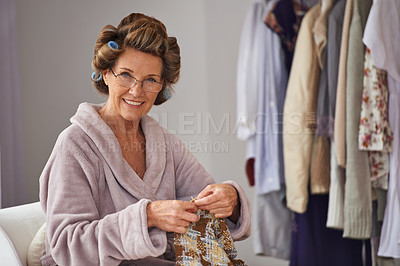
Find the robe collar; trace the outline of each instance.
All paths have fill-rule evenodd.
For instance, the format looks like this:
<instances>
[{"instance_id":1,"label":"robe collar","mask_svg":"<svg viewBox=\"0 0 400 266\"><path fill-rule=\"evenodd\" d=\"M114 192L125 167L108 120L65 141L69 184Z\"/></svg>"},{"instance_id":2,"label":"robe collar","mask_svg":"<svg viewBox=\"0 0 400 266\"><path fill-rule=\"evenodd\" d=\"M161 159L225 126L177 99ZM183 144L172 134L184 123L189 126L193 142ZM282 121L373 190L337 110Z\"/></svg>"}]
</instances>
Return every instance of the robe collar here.
<instances>
[{"instance_id":1,"label":"robe collar","mask_svg":"<svg viewBox=\"0 0 400 266\"><path fill-rule=\"evenodd\" d=\"M111 129L100 116L98 112L105 104L97 104L81 103L76 113L70 120L70 122L80 127L92 140L99 150L101 154L111 170L115 178L118 182L125 190L138 199L144 199L157 200L156 193L160 185L166 164L166 143L162 127L152 118L146 115L142 117L140 122L146 139L146 170L143 179L140 178L124 158L118 140Z\"/></svg>"}]
</instances>

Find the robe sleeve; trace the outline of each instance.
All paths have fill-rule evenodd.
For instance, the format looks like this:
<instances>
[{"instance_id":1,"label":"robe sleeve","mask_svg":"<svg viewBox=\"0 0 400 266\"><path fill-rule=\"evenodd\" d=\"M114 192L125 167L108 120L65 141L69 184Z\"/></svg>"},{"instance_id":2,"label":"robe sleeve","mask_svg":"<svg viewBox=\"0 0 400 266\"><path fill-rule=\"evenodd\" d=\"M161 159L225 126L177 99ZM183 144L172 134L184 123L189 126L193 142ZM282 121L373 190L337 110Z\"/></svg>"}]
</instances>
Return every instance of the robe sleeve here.
<instances>
[{"instance_id":1,"label":"robe sleeve","mask_svg":"<svg viewBox=\"0 0 400 266\"><path fill-rule=\"evenodd\" d=\"M84 140L64 133L60 136L40 178L40 198L42 207L46 215L46 221L47 225L46 238L47 251L58 265L117 265L123 260L133 260L150 256L157 257L164 253L166 246L166 237L164 232L156 228L148 229L147 223L146 207L150 200L143 199L122 210L100 218L98 208L99 201L98 180L100 172L99 159Z\"/></svg>"},{"instance_id":2,"label":"robe sleeve","mask_svg":"<svg viewBox=\"0 0 400 266\"><path fill-rule=\"evenodd\" d=\"M207 185L215 183L214 179L212 177L189 150L184 145L176 136L169 134L170 142L170 147L172 147L175 170L176 178L176 191L177 199L186 200L190 200L191 196L196 197ZM249 201L243 189L235 181L227 181L223 183L232 185L237 190L241 207L239 220L236 224L227 219L227 224L232 236L233 240L241 240L250 236L251 228L251 210Z\"/></svg>"}]
</instances>

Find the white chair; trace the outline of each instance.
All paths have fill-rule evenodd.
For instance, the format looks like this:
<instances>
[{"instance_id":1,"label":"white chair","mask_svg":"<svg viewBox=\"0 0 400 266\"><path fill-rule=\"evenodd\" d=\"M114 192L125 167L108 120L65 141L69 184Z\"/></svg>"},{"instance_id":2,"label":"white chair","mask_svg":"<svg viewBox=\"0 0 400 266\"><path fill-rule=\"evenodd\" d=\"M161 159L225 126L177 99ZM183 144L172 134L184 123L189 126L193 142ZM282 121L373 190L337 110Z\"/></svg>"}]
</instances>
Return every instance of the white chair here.
<instances>
[{"instance_id":1,"label":"white chair","mask_svg":"<svg viewBox=\"0 0 400 266\"><path fill-rule=\"evenodd\" d=\"M40 203L38 202L2 209L0 209L0 264L3 265L12 266L16 265L21 266L27 266L27 258L29 247L36 233L45 221L45 217L40 207Z\"/></svg>"}]
</instances>

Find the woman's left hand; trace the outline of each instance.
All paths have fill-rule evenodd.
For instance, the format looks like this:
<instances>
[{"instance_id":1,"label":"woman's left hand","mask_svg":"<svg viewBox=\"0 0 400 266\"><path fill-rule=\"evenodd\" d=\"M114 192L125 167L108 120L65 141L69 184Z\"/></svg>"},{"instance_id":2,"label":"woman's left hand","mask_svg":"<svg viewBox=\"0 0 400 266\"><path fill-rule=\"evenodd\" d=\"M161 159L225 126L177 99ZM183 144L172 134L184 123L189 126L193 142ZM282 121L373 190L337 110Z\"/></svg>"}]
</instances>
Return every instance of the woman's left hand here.
<instances>
[{"instance_id":1,"label":"woman's left hand","mask_svg":"<svg viewBox=\"0 0 400 266\"><path fill-rule=\"evenodd\" d=\"M194 202L198 208L208 210L218 218L224 218L229 217L230 220L236 223L239 217L240 213L240 208L238 198L238 194L235 188L228 184L215 184L209 185L199 194Z\"/></svg>"}]
</instances>

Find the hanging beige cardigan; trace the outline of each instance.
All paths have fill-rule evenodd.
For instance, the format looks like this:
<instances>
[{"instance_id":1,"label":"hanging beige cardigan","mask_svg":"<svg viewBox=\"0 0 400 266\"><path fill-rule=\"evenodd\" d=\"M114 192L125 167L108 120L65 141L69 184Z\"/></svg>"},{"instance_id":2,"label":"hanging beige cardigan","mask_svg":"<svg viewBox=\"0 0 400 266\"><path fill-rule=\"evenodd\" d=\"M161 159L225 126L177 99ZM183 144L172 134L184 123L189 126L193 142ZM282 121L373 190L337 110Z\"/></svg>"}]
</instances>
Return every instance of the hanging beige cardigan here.
<instances>
[{"instance_id":1,"label":"hanging beige cardigan","mask_svg":"<svg viewBox=\"0 0 400 266\"><path fill-rule=\"evenodd\" d=\"M286 95L283 120L283 140L284 152L285 174L287 193L287 204L288 208L296 212L301 213L305 212L308 201L308 186L311 175L311 194L324 193L328 191L329 187L329 169L330 164L329 159L329 151L323 148L327 146L321 139L315 136L312 129L310 129L310 123L314 117L310 114L316 105L313 98L318 91L320 72L313 34L312 30L316 20L320 15L321 5L316 5L308 11L303 19L296 44L295 52Z\"/></svg>"}]
</instances>

